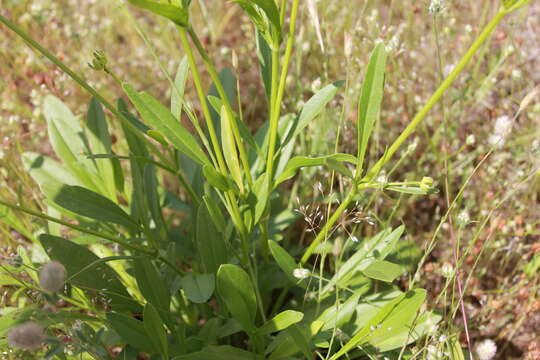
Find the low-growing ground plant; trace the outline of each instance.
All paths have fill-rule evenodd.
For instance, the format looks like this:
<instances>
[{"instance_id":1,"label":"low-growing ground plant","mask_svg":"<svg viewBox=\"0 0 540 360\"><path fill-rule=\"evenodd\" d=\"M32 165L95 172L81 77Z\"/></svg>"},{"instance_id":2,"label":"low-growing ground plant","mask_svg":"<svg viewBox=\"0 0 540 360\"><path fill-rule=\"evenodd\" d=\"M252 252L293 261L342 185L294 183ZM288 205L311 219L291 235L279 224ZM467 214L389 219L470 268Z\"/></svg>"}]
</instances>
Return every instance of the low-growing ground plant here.
<instances>
[{"instance_id":1,"label":"low-growing ground plant","mask_svg":"<svg viewBox=\"0 0 540 360\"><path fill-rule=\"evenodd\" d=\"M383 98L387 55L384 42L375 46L364 74L358 102L356 153L296 154L298 140L344 85L338 81L321 87L296 114L282 111L301 1L235 0L254 24L259 69L268 109L265 123L253 133L243 120L237 75L230 67L218 70L190 20L190 0L129 0L130 4L171 20L176 26L185 55L174 78L162 67L170 83L170 107L113 73L104 52L96 52L89 66L110 76L121 85L126 96L114 105L84 79L2 14L0 22L66 73L92 96L86 114L79 118L62 101L51 95L45 99L44 112L50 142L57 159L33 151L20 154L27 171L45 196L37 208L34 199L1 200L4 222L33 243L31 254L22 246L8 264L2 264L2 283L11 286L20 306L3 309L0 324L1 346L9 357L76 359L292 359L433 358L434 354L421 350L421 340L441 321L441 316L423 307L427 292L410 282L407 290L392 283L409 269L391 259L399 250L405 227L387 228L370 236L359 236L359 229L371 220L354 208L370 189L426 196L437 191L432 177L390 182L381 172L467 66L503 18L531 1L505 0L493 18L428 101L376 163L369 167L366 160L371 135L380 115ZM326 167L340 183L341 195L322 195L326 208L290 207L295 200L285 184L305 168ZM465 358L458 340L453 337L442 340L442 352L453 359ZM300 215L309 225L313 238L303 241L293 227ZM338 248L329 248L328 240L338 231L348 234ZM186 82L191 81L199 98L196 106L185 95ZM123 139L113 139L109 130L113 118L123 130ZM22 213L37 218L30 230L21 220ZM200 73L207 72L213 84L206 89ZM176 181L182 190L174 192L166 184ZM339 254L335 263L327 256L331 251ZM151 53L152 45L139 27ZM417 341L420 347L407 347Z\"/></svg>"}]
</instances>

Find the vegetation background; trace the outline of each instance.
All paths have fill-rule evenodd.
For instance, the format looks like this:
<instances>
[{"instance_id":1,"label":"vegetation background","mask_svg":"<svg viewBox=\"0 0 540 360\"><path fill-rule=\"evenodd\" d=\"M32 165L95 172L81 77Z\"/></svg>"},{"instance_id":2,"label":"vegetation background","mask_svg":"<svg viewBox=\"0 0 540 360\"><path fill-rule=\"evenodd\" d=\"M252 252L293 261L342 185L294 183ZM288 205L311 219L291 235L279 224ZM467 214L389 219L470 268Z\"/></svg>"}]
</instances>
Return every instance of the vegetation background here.
<instances>
[{"instance_id":1,"label":"vegetation background","mask_svg":"<svg viewBox=\"0 0 540 360\"><path fill-rule=\"evenodd\" d=\"M416 275L420 285L429 291L429 308L443 308L458 297L457 293L440 296L445 283L444 265L458 266L464 275L464 306L472 344L489 338L497 342L499 359L540 359L540 216L540 36L540 4L535 2L504 21L477 57L476 62L459 79L409 143L392 178L435 178L440 193L427 196L403 196L379 193L371 212L364 214L374 234L385 224L406 224L408 237L403 253ZM498 7L498 0L447 1L439 14L430 13L428 1L367 0L361 1L318 0L301 7L295 51L283 107L297 110L321 85L340 79L347 80L346 90L339 92L334 105L309 131L303 140L306 149L334 149L337 125L343 119L339 151L353 154L356 147L355 125L357 96L370 53L376 43L385 41L389 57L382 117L374 131L371 156L375 160L394 139L454 65ZM73 0L2 0L0 11L15 21L111 99L123 95L114 79L87 66L96 48L105 51L110 67L118 78L126 79L164 101L170 96L168 83L134 27L131 16L120 7L121 1ZM51 93L62 99L76 113L85 113L89 96L58 69L35 53L5 28L0 26L0 197L38 199L41 195L29 176L24 173L19 154L26 150L52 154L42 116L42 100ZM252 26L236 5L220 0L194 1L194 19L218 67L233 66L239 75L244 120L254 129L261 124L267 107L255 64ZM169 72L174 73L183 54L173 25L144 12L133 11ZM292 198L294 209L316 205L318 191L327 192L329 172L311 171ZM11 259L17 246L25 243L23 235L0 224L1 260ZM460 190L464 193L452 213L452 221L441 223L442 217ZM445 326L462 326L463 318L445 313ZM9 305L8 290L1 290L0 307ZM461 244L458 258L454 252L456 241ZM194 88L185 90L194 99ZM298 227L309 226L299 218Z\"/></svg>"}]
</instances>

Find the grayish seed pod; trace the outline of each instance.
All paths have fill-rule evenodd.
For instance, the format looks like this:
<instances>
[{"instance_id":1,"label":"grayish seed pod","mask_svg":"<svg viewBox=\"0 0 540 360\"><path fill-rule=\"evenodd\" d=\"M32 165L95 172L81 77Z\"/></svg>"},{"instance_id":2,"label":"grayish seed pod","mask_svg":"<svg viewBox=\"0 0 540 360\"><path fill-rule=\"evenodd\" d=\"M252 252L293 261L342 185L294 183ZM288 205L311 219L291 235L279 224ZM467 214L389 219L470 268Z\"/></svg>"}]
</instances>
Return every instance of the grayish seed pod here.
<instances>
[{"instance_id":1,"label":"grayish seed pod","mask_svg":"<svg viewBox=\"0 0 540 360\"><path fill-rule=\"evenodd\" d=\"M51 293L55 293L60 291L63 287L67 276L67 272L65 268L61 263L57 262L52 262L43 266L40 272L39 276L40 286L46 291Z\"/></svg>"},{"instance_id":2,"label":"grayish seed pod","mask_svg":"<svg viewBox=\"0 0 540 360\"><path fill-rule=\"evenodd\" d=\"M20 325L11 328L7 336L8 343L11 347L15 347L26 350L35 350L39 348L42 344L45 339L45 333L44 328L40 325L34 322L27 322Z\"/></svg>"}]
</instances>

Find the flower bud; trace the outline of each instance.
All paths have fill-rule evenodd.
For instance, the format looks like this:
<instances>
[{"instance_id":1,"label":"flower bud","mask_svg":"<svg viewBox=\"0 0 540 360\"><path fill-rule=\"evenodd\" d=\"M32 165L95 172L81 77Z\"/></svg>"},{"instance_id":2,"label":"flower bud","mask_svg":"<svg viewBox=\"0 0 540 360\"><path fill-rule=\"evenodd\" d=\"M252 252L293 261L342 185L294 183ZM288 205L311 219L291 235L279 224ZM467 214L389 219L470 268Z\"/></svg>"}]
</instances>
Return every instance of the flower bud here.
<instances>
[{"instance_id":1,"label":"flower bud","mask_svg":"<svg viewBox=\"0 0 540 360\"><path fill-rule=\"evenodd\" d=\"M94 58L93 58L92 62L88 64L88 66L95 70L99 71L104 70L107 65L108 61L108 60L104 52L100 50L95 50L93 53Z\"/></svg>"},{"instance_id":2,"label":"flower bud","mask_svg":"<svg viewBox=\"0 0 540 360\"><path fill-rule=\"evenodd\" d=\"M431 190L433 187L434 182L433 178L429 177L423 177L419 185L422 190L427 191Z\"/></svg>"},{"instance_id":3,"label":"flower bud","mask_svg":"<svg viewBox=\"0 0 540 360\"><path fill-rule=\"evenodd\" d=\"M52 262L43 266L40 272L39 277L40 285L42 289L50 293L55 293L60 291L64 286L65 280L66 282L67 272L65 268L61 263L57 262Z\"/></svg>"},{"instance_id":4,"label":"flower bud","mask_svg":"<svg viewBox=\"0 0 540 360\"><path fill-rule=\"evenodd\" d=\"M39 348L45 339L45 335L44 328L40 325L36 323L32 322L27 322L20 325L11 328L7 336L8 343L11 347L15 347L26 350L35 350Z\"/></svg>"}]
</instances>

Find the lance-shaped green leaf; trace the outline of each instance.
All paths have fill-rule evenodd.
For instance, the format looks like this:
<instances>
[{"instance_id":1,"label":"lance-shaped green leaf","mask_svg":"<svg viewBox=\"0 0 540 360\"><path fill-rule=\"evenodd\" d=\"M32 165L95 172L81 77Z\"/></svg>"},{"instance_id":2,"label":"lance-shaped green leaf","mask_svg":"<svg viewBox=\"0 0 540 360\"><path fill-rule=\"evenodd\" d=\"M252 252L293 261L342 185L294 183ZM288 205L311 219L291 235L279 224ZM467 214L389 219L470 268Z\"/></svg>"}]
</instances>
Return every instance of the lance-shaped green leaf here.
<instances>
[{"instance_id":1,"label":"lance-shaped green leaf","mask_svg":"<svg viewBox=\"0 0 540 360\"><path fill-rule=\"evenodd\" d=\"M79 186L71 186L65 185L57 192L52 200L59 206L76 214L100 221L106 222L110 222L124 226L129 229L135 231L139 230L136 222L116 204L107 198L97 193Z\"/></svg>"},{"instance_id":2,"label":"lance-shaped green leaf","mask_svg":"<svg viewBox=\"0 0 540 360\"><path fill-rule=\"evenodd\" d=\"M94 97L90 103L86 119L89 132L87 134L90 153L93 154L112 154L112 141L109 132L105 114L99 102ZM114 162L118 162L118 160L113 158L108 159L103 159L95 161L98 172L106 189L110 199L115 199L116 191L116 182L115 177Z\"/></svg>"},{"instance_id":3,"label":"lance-shaped green leaf","mask_svg":"<svg viewBox=\"0 0 540 360\"><path fill-rule=\"evenodd\" d=\"M152 0L129 0L130 3L141 8L149 10L155 14L162 16L172 21L176 24L180 26L188 26L189 16L188 10L185 5L185 1L183 2L183 6L180 6L173 4L169 1L168 2Z\"/></svg>"},{"instance_id":4,"label":"lance-shaped green leaf","mask_svg":"<svg viewBox=\"0 0 540 360\"><path fill-rule=\"evenodd\" d=\"M378 280L386 282L392 282L396 278L401 275L404 271L402 267L396 264L386 261L377 260L372 263L365 269L362 272L364 275L372 279Z\"/></svg>"},{"instance_id":5,"label":"lance-shaped green leaf","mask_svg":"<svg viewBox=\"0 0 540 360\"><path fill-rule=\"evenodd\" d=\"M159 353L161 354L163 359L169 359L169 354L168 347L167 336L164 324L157 310L151 303L147 303L144 309L143 315L144 319L143 323L148 337L153 345L153 347L159 349Z\"/></svg>"},{"instance_id":6,"label":"lance-shaped green leaf","mask_svg":"<svg viewBox=\"0 0 540 360\"><path fill-rule=\"evenodd\" d=\"M291 178L296 174L297 170L305 167L324 166L337 171L348 177L352 177L351 171L342 164L346 162L355 164L357 159L353 156L348 154L334 154L320 157L311 157L299 156L291 159L282 173L276 178L276 186L282 182Z\"/></svg>"},{"instance_id":7,"label":"lance-shaped green leaf","mask_svg":"<svg viewBox=\"0 0 540 360\"><path fill-rule=\"evenodd\" d=\"M221 266L217 274L217 289L218 293L225 303L229 311L232 315L242 326L246 332L251 333L255 332L255 321L257 306L254 288L247 273L238 266L230 264L226 264Z\"/></svg>"},{"instance_id":8,"label":"lance-shaped green leaf","mask_svg":"<svg viewBox=\"0 0 540 360\"><path fill-rule=\"evenodd\" d=\"M263 34L269 43L273 43L274 46L279 46L282 40L280 14L275 1L273 0L231 0L234 2L238 3L246 12L257 28L260 33Z\"/></svg>"},{"instance_id":9,"label":"lance-shaped green leaf","mask_svg":"<svg viewBox=\"0 0 540 360\"><path fill-rule=\"evenodd\" d=\"M257 329L256 333L261 335L274 333L285 329L294 324L298 323L303 319L304 315L303 313L291 310L287 310L278 314Z\"/></svg>"},{"instance_id":10,"label":"lance-shaped green leaf","mask_svg":"<svg viewBox=\"0 0 540 360\"><path fill-rule=\"evenodd\" d=\"M396 332L396 329L401 332L400 325L409 323L415 318L417 313L424 301L426 296L426 291L422 289L416 289L403 294L390 302L386 305L359 331L335 354L329 360L335 360L343 356L356 347L368 343L375 343L391 336Z\"/></svg>"},{"instance_id":11,"label":"lance-shaped green leaf","mask_svg":"<svg viewBox=\"0 0 540 360\"><path fill-rule=\"evenodd\" d=\"M85 247L74 243L66 239L46 234L42 234L39 239L45 250L51 259L56 260L63 264L67 271L68 281L75 286L79 287L92 296L99 294L110 304L112 308L118 311L141 311L140 306L131 298L126 289L118 277L118 274L107 264L101 263L95 267L92 267L92 271L86 271L85 269L100 260L95 254Z\"/></svg>"},{"instance_id":12,"label":"lance-shaped green leaf","mask_svg":"<svg viewBox=\"0 0 540 360\"><path fill-rule=\"evenodd\" d=\"M304 105L301 112L295 129L293 137L297 135L315 119L322 111L326 106L335 96L338 90L343 86L344 82L343 81L339 81L328 85L316 92Z\"/></svg>"},{"instance_id":13,"label":"lance-shaped green leaf","mask_svg":"<svg viewBox=\"0 0 540 360\"><path fill-rule=\"evenodd\" d=\"M227 263L229 257L225 240L224 235L218 231L214 222L211 218L206 203L202 202L197 212L196 233L196 244L201 262L204 268L206 273L215 274L221 264Z\"/></svg>"},{"instance_id":14,"label":"lance-shaped green leaf","mask_svg":"<svg viewBox=\"0 0 540 360\"><path fill-rule=\"evenodd\" d=\"M359 103L357 128L358 134L358 162L356 175L359 179L361 175L363 164L369 140L374 124L379 117L383 94L385 74L386 58L386 54L384 44L380 43L376 47L373 52L370 59L361 92Z\"/></svg>"},{"instance_id":15,"label":"lance-shaped green leaf","mask_svg":"<svg viewBox=\"0 0 540 360\"><path fill-rule=\"evenodd\" d=\"M198 143L191 133L186 129L182 125L171 113L168 109L152 96L144 92L139 93L129 84L124 84L123 89L135 107L142 117L148 124L156 129L168 139L172 143L174 147L188 156L195 161L201 164L210 164L206 155L202 150Z\"/></svg>"},{"instance_id":16,"label":"lance-shaped green leaf","mask_svg":"<svg viewBox=\"0 0 540 360\"><path fill-rule=\"evenodd\" d=\"M148 336L142 321L137 320L131 316L128 316L116 313L107 313L106 315L107 321L111 327L120 337L123 341L138 349L139 349L151 352L157 351L153 343L148 341Z\"/></svg>"}]
</instances>

